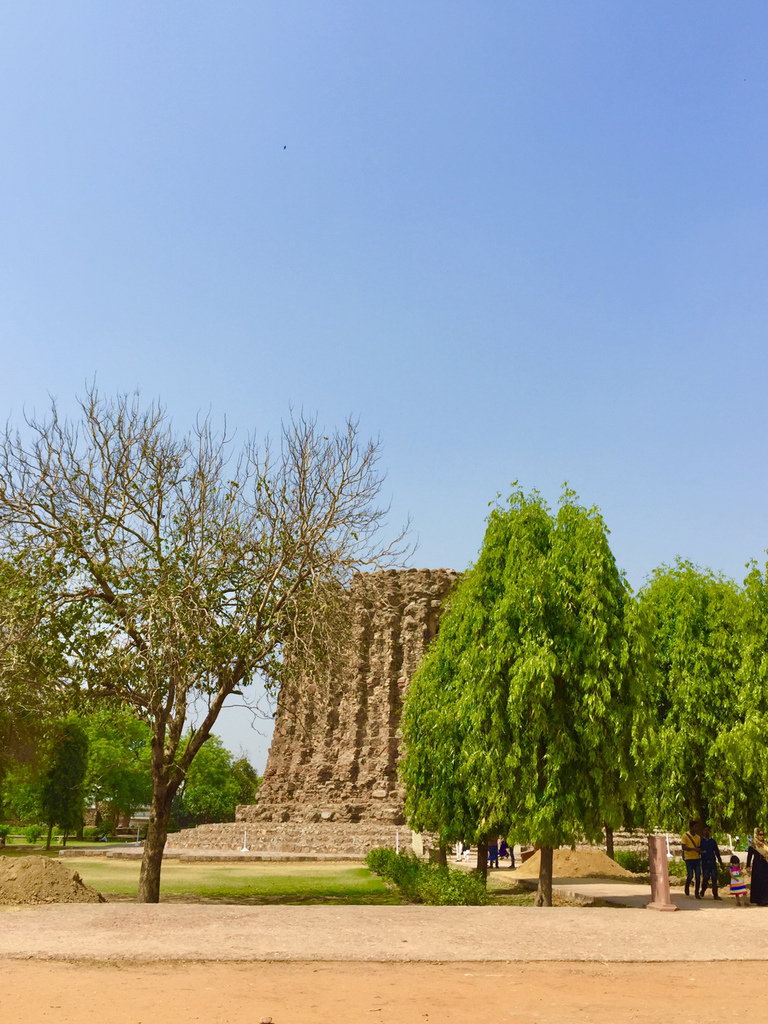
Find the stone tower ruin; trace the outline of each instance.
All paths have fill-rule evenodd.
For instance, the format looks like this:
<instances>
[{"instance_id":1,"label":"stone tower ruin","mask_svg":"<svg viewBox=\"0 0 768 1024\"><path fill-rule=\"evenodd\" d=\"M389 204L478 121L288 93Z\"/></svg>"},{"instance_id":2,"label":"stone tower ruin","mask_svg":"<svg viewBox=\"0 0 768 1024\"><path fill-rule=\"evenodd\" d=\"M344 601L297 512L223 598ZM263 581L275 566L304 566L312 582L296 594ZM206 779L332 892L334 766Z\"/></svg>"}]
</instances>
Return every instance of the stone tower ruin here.
<instances>
[{"instance_id":1,"label":"stone tower ruin","mask_svg":"<svg viewBox=\"0 0 768 1024\"><path fill-rule=\"evenodd\" d=\"M374 845L393 845L397 829L403 842L408 836L403 812L404 796L396 771L400 753L399 726L403 697L430 641L436 636L444 602L459 576L452 570L407 569L356 575L352 582L348 598L349 640L339 667L328 680L319 681L304 673L283 686L264 778L256 805L238 807L236 823L202 826L171 838L175 847L241 848L246 831L250 849L291 852L364 853Z\"/></svg>"}]
</instances>

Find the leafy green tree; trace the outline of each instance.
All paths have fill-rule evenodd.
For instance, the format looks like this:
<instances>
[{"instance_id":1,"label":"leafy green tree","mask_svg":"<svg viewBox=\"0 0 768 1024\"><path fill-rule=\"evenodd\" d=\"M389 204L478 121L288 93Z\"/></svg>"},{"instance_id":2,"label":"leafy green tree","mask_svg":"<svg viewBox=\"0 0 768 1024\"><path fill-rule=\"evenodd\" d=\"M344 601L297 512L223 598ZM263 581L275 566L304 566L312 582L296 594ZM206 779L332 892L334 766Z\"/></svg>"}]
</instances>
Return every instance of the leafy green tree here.
<instances>
[{"instance_id":1,"label":"leafy green tree","mask_svg":"<svg viewBox=\"0 0 768 1024\"><path fill-rule=\"evenodd\" d=\"M742 659L742 630L746 608L744 594L732 581L679 559L673 566L659 567L639 595L639 604L651 632L652 670L648 674L647 700L650 713L648 727L641 740L641 759L645 777L642 798L651 824L679 831L692 818L706 819L723 827L735 824L734 809L725 795L722 732L733 736L740 714L737 683Z\"/></svg>"},{"instance_id":2,"label":"leafy green tree","mask_svg":"<svg viewBox=\"0 0 768 1024\"><path fill-rule=\"evenodd\" d=\"M344 587L353 571L388 564L400 554L398 543L381 545L377 539L388 510L379 506L378 444L361 443L355 423L328 435L312 420L291 418L274 446L247 440L237 451L205 421L179 436L161 405L142 406L137 395L104 400L92 386L81 403L77 423L62 419L54 404L45 419L30 418L20 433L8 428L0 441L0 556L14 550L47 566L52 622L66 615L79 617L69 642L70 659L90 700L124 703L150 726L152 795L138 891L139 902L158 902L163 852L174 798L228 699L259 678L279 684L286 644L306 654L337 651L341 645L333 614L343 603ZM183 743L192 707L201 712L189 741Z\"/></svg>"},{"instance_id":3,"label":"leafy green tree","mask_svg":"<svg viewBox=\"0 0 768 1024\"><path fill-rule=\"evenodd\" d=\"M50 849L53 826L58 825L63 829L65 836L78 828L82 819L84 796L84 786L88 763L88 739L82 728L75 721L67 721L62 724L54 741L48 760L48 767L41 787L41 804L43 820L48 826L46 849Z\"/></svg>"},{"instance_id":4,"label":"leafy green tree","mask_svg":"<svg viewBox=\"0 0 768 1024\"><path fill-rule=\"evenodd\" d=\"M257 771L245 755L241 755L232 762L232 773L237 786L236 799L236 805L251 805L255 803L259 787L262 780Z\"/></svg>"},{"instance_id":5,"label":"leafy green tree","mask_svg":"<svg viewBox=\"0 0 768 1024\"><path fill-rule=\"evenodd\" d=\"M98 707L88 716L80 720L89 741L88 769L85 782L86 798L97 807L100 815L112 825L117 825L120 816L131 815L138 807L149 806L152 790L150 765L151 737L150 727L125 708L104 706Z\"/></svg>"},{"instance_id":6,"label":"leafy green tree","mask_svg":"<svg viewBox=\"0 0 768 1024\"><path fill-rule=\"evenodd\" d=\"M233 772L233 758L217 736L211 735L203 746L191 766L181 793L182 805L185 812L198 824L220 821L233 821L238 795L238 781Z\"/></svg>"},{"instance_id":7,"label":"leafy green tree","mask_svg":"<svg viewBox=\"0 0 768 1024\"><path fill-rule=\"evenodd\" d=\"M33 824L44 819L41 804L41 773L38 761L9 762L4 779L4 816L22 825Z\"/></svg>"},{"instance_id":8,"label":"leafy green tree","mask_svg":"<svg viewBox=\"0 0 768 1024\"><path fill-rule=\"evenodd\" d=\"M738 621L738 651L733 653L731 640L721 640L716 647L726 653L718 660L722 670L717 675L716 705L720 713L719 728L710 720L710 735L714 736L706 764L706 780L703 786L710 816L729 831L749 834L756 825L768 821L768 756L765 739L768 734L768 575L753 562L740 594L741 616L738 609L729 612L724 627L736 632L734 622Z\"/></svg>"},{"instance_id":9,"label":"leafy green tree","mask_svg":"<svg viewBox=\"0 0 768 1024\"><path fill-rule=\"evenodd\" d=\"M555 517L537 493L527 496L517 489L506 506L492 510L478 562L462 578L441 621L440 632L411 683L403 714L407 810L417 826L436 827L445 836L483 838L504 834L542 846L538 902L551 906L552 849L560 845L601 837L603 824L619 826L624 805L633 799L632 735L641 685L629 636L632 601L626 582L616 566L599 511L579 506L572 492L565 491Z\"/></svg>"}]
</instances>

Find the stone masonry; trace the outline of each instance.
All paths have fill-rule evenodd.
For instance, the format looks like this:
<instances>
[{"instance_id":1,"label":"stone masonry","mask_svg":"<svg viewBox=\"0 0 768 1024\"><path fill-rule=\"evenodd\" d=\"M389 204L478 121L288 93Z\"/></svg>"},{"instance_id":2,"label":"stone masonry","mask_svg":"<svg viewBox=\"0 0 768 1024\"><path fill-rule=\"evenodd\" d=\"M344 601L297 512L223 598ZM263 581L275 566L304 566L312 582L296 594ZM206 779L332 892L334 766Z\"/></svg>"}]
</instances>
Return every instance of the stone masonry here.
<instances>
[{"instance_id":1,"label":"stone masonry","mask_svg":"<svg viewBox=\"0 0 768 1024\"><path fill-rule=\"evenodd\" d=\"M411 843L403 812L404 795L396 773L400 752L399 725L403 697L430 641L435 637L444 602L459 576L452 570L407 569L356 575L352 582L348 598L350 639L341 667L330 679L321 682L305 674L283 686L279 697L273 738L257 805L238 807L236 823L202 826L168 838L174 848L242 849L246 830L250 849L303 853L361 853L377 845L393 845L398 830L401 843Z\"/></svg>"}]
</instances>

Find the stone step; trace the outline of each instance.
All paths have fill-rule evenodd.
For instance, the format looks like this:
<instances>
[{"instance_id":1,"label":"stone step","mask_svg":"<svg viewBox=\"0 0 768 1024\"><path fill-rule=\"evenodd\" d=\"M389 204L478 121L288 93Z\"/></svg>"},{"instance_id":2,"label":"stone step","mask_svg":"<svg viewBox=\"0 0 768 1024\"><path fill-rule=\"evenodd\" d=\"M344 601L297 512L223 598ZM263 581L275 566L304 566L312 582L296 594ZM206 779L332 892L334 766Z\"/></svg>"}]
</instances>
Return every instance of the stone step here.
<instances>
[{"instance_id":1,"label":"stone step","mask_svg":"<svg viewBox=\"0 0 768 1024\"><path fill-rule=\"evenodd\" d=\"M405 826L379 825L375 823L326 822L308 823L281 822L259 823L238 822L197 826L169 836L168 847L173 850L242 850L244 845L254 851L306 854L314 853L364 855L373 847L399 845L401 849L410 849L412 832Z\"/></svg>"}]
</instances>

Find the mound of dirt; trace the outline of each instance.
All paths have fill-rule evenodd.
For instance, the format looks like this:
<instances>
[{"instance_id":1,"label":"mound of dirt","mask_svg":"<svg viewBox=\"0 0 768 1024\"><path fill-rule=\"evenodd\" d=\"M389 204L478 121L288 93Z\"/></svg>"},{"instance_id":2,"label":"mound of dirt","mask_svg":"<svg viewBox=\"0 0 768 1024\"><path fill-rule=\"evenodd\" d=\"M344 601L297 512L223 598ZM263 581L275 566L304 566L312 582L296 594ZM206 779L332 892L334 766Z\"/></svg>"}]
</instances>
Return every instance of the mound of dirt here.
<instances>
[{"instance_id":1,"label":"mound of dirt","mask_svg":"<svg viewBox=\"0 0 768 1024\"><path fill-rule=\"evenodd\" d=\"M567 847L553 851L553 878L590 878L597 877L632 878L636 876L608 857L606 853L598 849L586 849L572 850ZM524 863L515 873L516 877L529 878L538 878L540 865L540 852L538 851Z\"/></svg>"},{"instance_id":2,"label":"mound of dirt","mask_svg":"<svg viewBox=\"0 0 768 1024\"><path fill-rule=\"evenodd\" d=\"M103 896L94 889L84 884L78 873L68 869L59 861L44 856L27 856L15 858L0 858L0 904L88 903L106 902Z\"/></svg>"}]
</instances>

